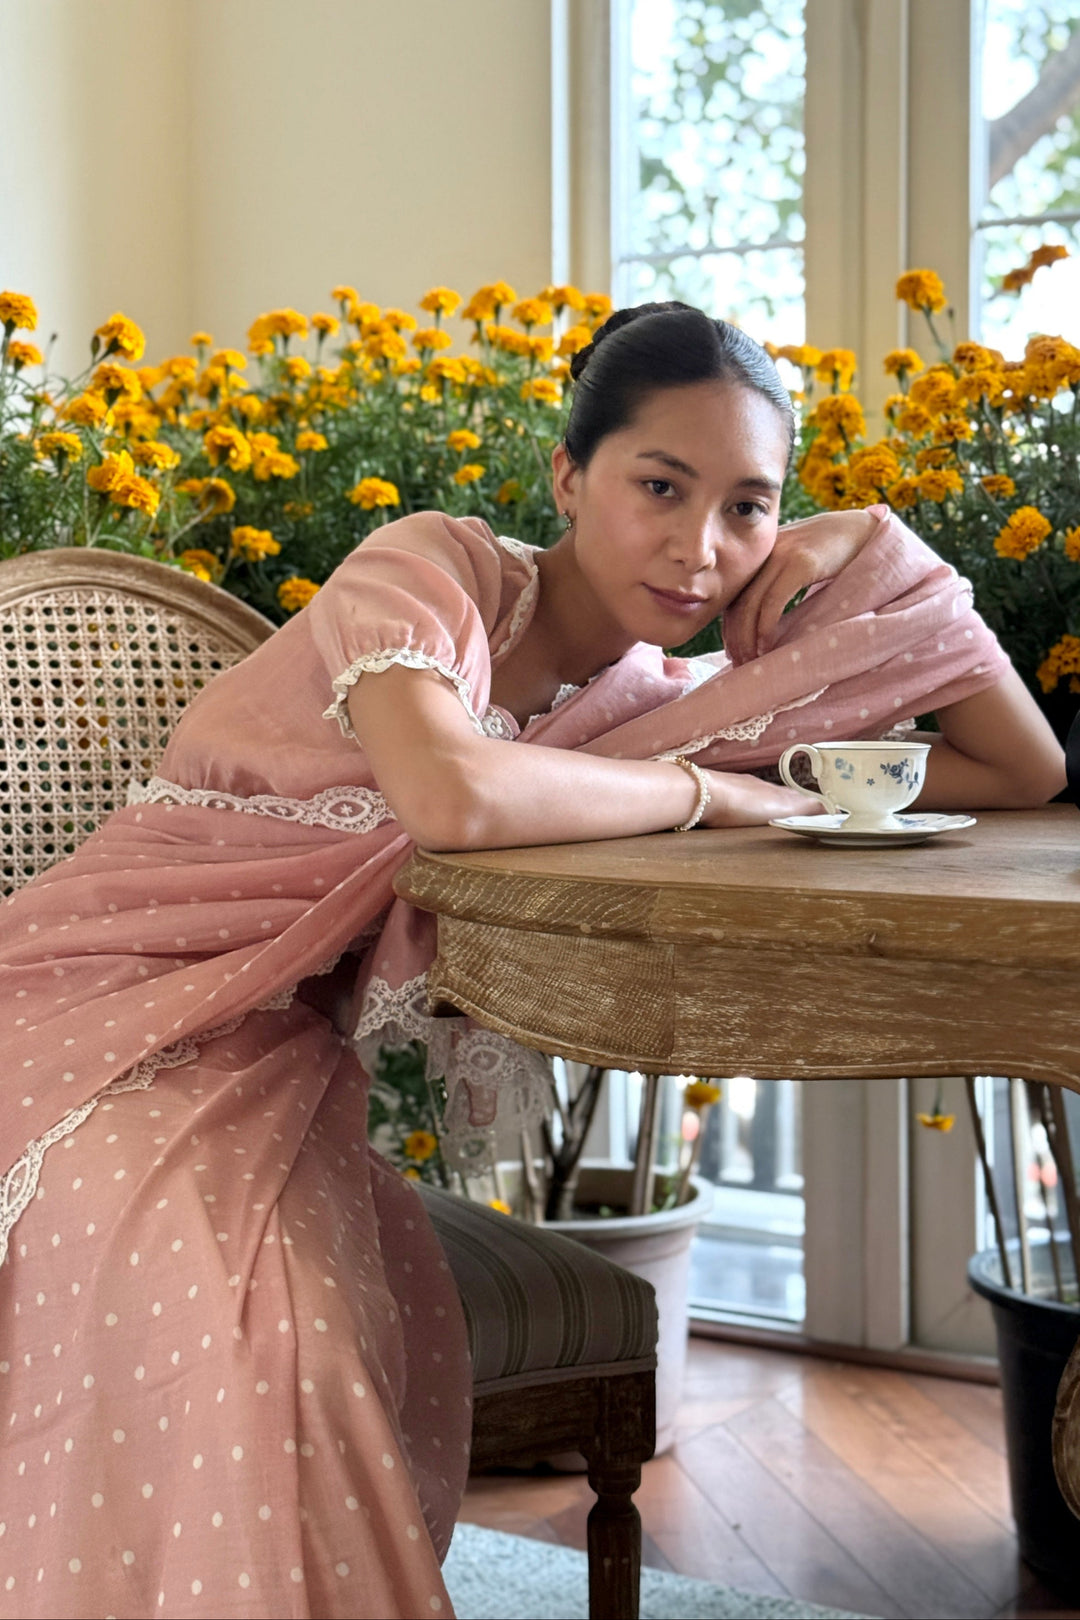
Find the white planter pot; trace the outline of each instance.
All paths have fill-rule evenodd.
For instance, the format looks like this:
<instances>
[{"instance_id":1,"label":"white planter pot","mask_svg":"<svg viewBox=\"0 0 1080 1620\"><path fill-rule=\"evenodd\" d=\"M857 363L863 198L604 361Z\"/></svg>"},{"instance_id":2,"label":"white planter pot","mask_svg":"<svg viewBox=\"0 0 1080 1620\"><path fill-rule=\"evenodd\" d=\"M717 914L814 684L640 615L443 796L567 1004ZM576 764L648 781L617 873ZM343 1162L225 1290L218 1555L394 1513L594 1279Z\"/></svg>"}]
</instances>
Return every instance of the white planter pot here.
<instances>
[{"instance_id":1,"label":"white planter pot","mask_svg":"<svg viewBox=\"0 0 1080 1620\"><path fill-rule=\"evenodd\" d=\"M668 1448L674 1440L675 1421L685 1369L688 1332L688 1289L690 1246L695 1230L712 1205L713 1186L695 1176L691 1178L691 1196L683 1206L664 1212L637 1216L586 1216L545 1223L547 1228L583 1244L652 1284L656 1292L659 1322L658 1358L656 1384L657 1455ZM582 1165L578 1185L578 1200L585 1205L627 1206L633 1170L588 1162ZM512 1201L521 1175L519 1165L508 1163L500 1167Z\"/></svg>"}]
</instances>

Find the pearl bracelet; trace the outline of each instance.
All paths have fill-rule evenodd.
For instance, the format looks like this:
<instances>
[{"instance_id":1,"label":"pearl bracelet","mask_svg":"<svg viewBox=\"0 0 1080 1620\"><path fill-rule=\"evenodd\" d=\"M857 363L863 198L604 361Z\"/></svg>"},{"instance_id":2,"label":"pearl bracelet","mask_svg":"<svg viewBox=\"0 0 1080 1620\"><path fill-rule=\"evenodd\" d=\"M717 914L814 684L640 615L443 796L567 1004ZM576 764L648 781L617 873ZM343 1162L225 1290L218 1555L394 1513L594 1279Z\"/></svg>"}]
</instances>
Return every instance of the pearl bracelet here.
<instances>
[{"instance_id":1,"label":"pearl bracelet","mask_svg":"<svg viewBox=\"0 0 1080 1620\"><path fill-rule=\"evenodd\" d=\"M704 771L688 757L681 755L670 756L670 762L677 764L692 775L697 785L698 796L694 811L687 821L674 827L673 831L684 832L693 829L701 820L711 801L711 795Z\"/></svg>"}]
</instances>

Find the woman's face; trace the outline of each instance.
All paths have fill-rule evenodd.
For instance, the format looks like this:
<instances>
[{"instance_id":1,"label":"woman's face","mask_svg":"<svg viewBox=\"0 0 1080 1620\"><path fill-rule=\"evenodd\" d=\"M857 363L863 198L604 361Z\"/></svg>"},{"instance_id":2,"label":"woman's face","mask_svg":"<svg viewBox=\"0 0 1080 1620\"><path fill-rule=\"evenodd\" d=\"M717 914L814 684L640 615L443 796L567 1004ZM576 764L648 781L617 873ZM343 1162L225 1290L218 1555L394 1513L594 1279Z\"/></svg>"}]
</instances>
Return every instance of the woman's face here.
<instances>
[{"instance_id":1,"label":"woman's face","mask_svg":"<svg viewBox=\"0 0 1080 1620\"><path fill-rule=\"evenodd\" d=\"M778 528L780 491L788 456L787 428L776 408L757 391L740 385L704 383L662 389L647 397L631 424L601 440L585 470L576 468L561 445L553 456L555 500L576 521L567 542L573 545L578 569L613 621L632 639L669 647L682 644L712 621L738 594L770 555Z\"/></svg>"}]
</instances>

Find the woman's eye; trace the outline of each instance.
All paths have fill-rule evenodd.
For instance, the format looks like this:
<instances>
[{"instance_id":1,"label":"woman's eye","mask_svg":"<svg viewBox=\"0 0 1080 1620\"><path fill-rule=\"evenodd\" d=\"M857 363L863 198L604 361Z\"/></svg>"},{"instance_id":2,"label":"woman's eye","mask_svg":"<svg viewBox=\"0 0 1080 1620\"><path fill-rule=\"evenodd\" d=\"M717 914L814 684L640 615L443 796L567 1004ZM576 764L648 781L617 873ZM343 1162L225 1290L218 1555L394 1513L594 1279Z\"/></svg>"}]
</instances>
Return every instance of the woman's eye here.
<instances>
[{"instance_id":1,"label":"woman's eye","mask_svg":"<svg viewBox=\"0 0 1080 1620\"><path fill-rule=\"evenodd\" d=\"M649 479L644 482L651 493L662 498L667 498L674 493L674 486L670 481L662 479Z\"/></svg>"},{"instance_id":2,"label":"woman's eye","mask_svg":"<svg viewBox=\"0 0 1080 1620\"><path fill-rule=\"evenodd\" d=\"M747 500L735 503L734 510L736 515L741 518L757 520L768 515L768 508L757 502Z\"/></svg>"}]
</instances>

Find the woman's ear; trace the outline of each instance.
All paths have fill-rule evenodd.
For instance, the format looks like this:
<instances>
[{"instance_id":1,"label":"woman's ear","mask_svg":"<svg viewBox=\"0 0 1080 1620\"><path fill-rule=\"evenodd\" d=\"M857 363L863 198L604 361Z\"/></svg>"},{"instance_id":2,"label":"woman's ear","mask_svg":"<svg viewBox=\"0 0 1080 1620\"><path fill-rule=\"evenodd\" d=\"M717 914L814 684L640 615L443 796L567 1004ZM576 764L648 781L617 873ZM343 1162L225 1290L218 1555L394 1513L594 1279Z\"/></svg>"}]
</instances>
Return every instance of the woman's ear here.
<instances>
[{"instance_id":1,"label":"woman's ear","mask_svg":"<svg viewBox=\"0 0 1080 1620\"><path fill-rule=\"evenodd\" d=\"M573 516L578 492L577 488L580 472L569 456L564 443L560 440L552 450L553 493L557 510L561 513L568 512Z\"/></svg>"}]
</instances>

